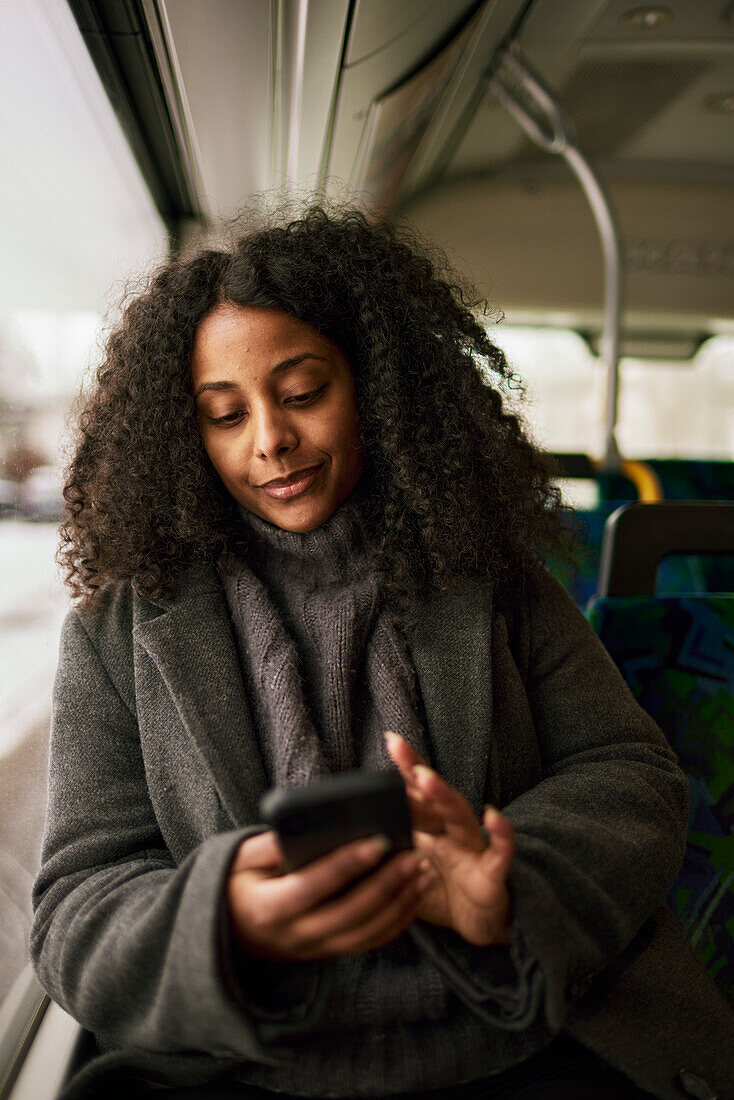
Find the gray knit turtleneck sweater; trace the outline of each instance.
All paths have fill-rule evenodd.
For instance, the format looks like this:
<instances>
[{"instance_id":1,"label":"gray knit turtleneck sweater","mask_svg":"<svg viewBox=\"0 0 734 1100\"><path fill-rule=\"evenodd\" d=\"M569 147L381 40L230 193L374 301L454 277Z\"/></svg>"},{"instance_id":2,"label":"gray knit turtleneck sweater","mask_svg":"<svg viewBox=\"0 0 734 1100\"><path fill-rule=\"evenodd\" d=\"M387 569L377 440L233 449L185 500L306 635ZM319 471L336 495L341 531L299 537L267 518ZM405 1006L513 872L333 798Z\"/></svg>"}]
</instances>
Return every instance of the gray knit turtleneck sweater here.
<instances>
[{"instance_id":1,"label":"gray knit turtleneck sweater","mask_svg":"<svg viewBox=\"0 0 734 1100\"><path fill-rule=\"evenodd\" d=\"M357 769L385 770L393 767L384 744L383 732L389 728L401 733L421 755L426 755L413 668L386 609L380 608L377 581L371 566L371 551L361 517L359 492L342 505L322 527L304 534L283 530L242 509L251 544L247 562L231 556L225 560L221 574L235 630L242 669L269 778L277 786L302 785L321 775Z\"/></svg>"},{"instance_id":2,"label":"gray knit turtleneck sweater","mask_svg":"<svg viewBox=\"0 0 734 1100\"><path fill-rule=\"evenodd\" d=\"M246 558L229 555L220 568L257 735L272 785L301 785L320 775L358 768L382 770L392 767L384 743L384 730L397 730L427 759L415 673L388 609L381 605L358 491L319 528L304 534L288 532L242 511L250 542ZM511 1032L482 1021L451 992L436 964L405 934L383 948L314 965L262 964L242 968L242 994L254 1016L265 1022L282 1012L313 1015L313 1030L291 1042L297 1053L278 1066L246 1063L238 1079L276 1091L335 1097L380 1095L440 1087L479 1078L516 1063L549 1040L541 1027ZM507 971L503 948L497 950L498 976Z\"/></svg>"}]
</instances>

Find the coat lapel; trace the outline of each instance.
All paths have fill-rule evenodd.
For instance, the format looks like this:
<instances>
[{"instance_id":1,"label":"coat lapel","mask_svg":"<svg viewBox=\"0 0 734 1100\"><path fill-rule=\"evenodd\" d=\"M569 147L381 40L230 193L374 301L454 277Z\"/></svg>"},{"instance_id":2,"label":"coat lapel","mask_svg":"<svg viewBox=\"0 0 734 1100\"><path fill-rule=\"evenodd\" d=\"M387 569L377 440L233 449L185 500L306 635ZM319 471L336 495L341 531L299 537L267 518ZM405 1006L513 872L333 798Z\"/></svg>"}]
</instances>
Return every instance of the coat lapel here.
<instances>
[{"instance_id":1,"label":"coat lapel","mask_svg":"<svg viewBox=\"0 0 734 1100\"><path fill-rule=\"evenodd\" d=\"M448 783L464 794L478 815L482 809L491 743L492 704L491 649L492 599L490 586L482 580L467 580L449 593L442 593L416 603L408 646L418 679L427 719L427 735L435 767Z\"/></svg>"},{"instance_id":2,"label":"coat lapel","mask_svg":"<svg viewBox=\"0 0 734 1100\"><path fill-rule=\"evenodd\" d=\"M259 820L259 799L267 787L267 778L245 694L231 626L222 589L214 569L201 569L186 573L174 603L162 605L147 605L154 615L136 625L133 636L152 660L169 693L171 710L177 713L206 763L223 807L235 825Z\"/></svg>"},{"instance_id":3,"label":"coat lapel","mask_svg":"<svg viewBox=\"0 0 734 1100\"><path fill-rule=\"evenodd\" d=\"M190 570L174 603L162 605L146 604L148 617L137 623L134 634L154 664L169 693L171 709L180 718L206 762L223 807L235 825L259 820L258 803L269 784L245 694L228 612L219 579L213 569ZM451 785L463 793L478 815L482 809L491 743L491 646L492 594L486 581L464 581L459 588L416 602L408 642L427 719L427 738L433 765Z\"/></svg>"}]
</instances>

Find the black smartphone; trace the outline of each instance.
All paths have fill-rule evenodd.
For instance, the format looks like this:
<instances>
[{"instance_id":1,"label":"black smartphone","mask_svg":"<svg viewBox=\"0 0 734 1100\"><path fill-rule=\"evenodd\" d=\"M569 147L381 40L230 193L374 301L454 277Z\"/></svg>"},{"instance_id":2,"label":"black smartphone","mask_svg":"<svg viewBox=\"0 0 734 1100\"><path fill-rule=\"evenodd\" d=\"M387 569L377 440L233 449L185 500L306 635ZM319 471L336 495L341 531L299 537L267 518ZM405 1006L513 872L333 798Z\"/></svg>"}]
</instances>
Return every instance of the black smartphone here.
<instances>
[{"instance_id":1,"label":"black smartphone","mask_svg":"<svg viewBox=\"0 0 734 1100\"><path fill-rule=\"evenodd\" d=\"M385 834L393 843L385 858L389 858L398 850L412 848L411 819L403 780L398 772L363 772L359 771L331 776L300 788L272 789L260 801L260 817L277 832L287 872L295 870L348 842L376 834Z\"/></svg>"}]
</instances>

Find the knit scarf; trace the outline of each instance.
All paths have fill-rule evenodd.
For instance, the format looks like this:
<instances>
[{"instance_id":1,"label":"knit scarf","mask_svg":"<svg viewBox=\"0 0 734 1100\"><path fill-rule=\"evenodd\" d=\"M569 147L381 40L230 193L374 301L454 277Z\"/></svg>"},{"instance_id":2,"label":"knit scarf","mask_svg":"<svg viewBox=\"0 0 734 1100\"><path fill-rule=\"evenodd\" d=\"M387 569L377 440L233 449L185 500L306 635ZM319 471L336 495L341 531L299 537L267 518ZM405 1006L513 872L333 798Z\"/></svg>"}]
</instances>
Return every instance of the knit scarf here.
<instances>
[{"instance_id":1,"label":"knit scarf","mask_svg":"<svg viewBox=\"0 0 734 1100\"><path fill-rule=\"evenodd\" d=\"M282 787L301 786L320 776L358 769L386 771L392 767L382 733L390 729L402 734L421 756L427 757L414 670L405 646L386 607L381 605L369 539L363 523L361 492L357 491L320 527L304 534L285 530L241 509L250 544L246 558L229 554L221 563L220 572L232 620L246 689L254 711L254 722L271 784Z\"/></svg>"}]
</instances>

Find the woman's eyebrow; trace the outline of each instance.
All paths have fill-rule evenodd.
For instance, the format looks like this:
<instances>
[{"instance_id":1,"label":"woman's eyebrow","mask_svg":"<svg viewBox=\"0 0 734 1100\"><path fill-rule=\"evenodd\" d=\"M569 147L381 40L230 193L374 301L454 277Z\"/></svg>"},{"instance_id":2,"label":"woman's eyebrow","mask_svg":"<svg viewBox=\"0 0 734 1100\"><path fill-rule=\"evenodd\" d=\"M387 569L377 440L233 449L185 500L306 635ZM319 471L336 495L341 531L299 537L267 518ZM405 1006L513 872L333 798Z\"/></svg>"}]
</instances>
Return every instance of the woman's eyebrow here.
<instances>
[{"instance_id":1,"label":"woman's eyebrow","mask_svg":"<svg viewBox=\"0 0 734 1100\"><path fill-rule=\"evenodd\" d=\"M211 382L202 384L196 391L194 395L196 399L202 392L210 390L215 391L220 391L233 389L237 389L238 387L237 383L231 381L221 380L222 381Z\"/></svg>"},{"instance_id":2,"label":"woman's eyebrow","mask_svg":"<svg viewBox=\"0 0 734 1100\"><path fill-rule=\"evenodd\" d=\"M306 359L313 359L326 362L328 358L309 352L305 352L284 360L272 368L270 372L271 375L280 373L300 363Z\"/></svg>"},{"instance_id":3,"label":"woman's eyebrow","mask_svg":"<svg viewBox=\"0 0 734 1100\"><path fill-rule=\"evenodd\" d=\"M272 375L279 374L300 363L307 359L312 359L327 362L326 357L320 356L309 352L305 352L284 360L274 366L269 373ZM203 383L195 392L195 398L206 390L221 391L235 389L239 388L238 383L226 380Z\"/></svg>"}]
</instances>

